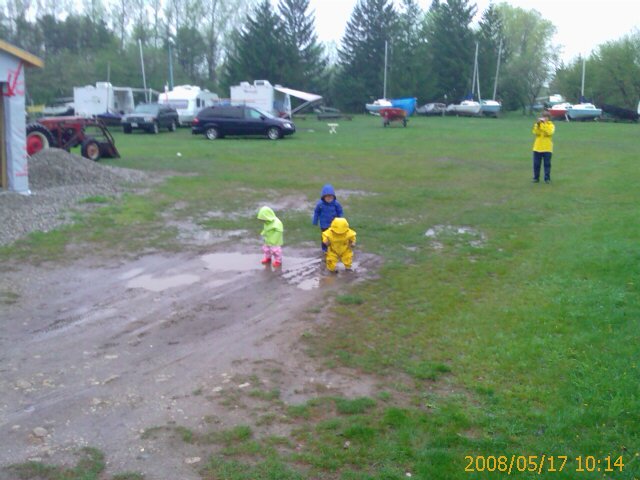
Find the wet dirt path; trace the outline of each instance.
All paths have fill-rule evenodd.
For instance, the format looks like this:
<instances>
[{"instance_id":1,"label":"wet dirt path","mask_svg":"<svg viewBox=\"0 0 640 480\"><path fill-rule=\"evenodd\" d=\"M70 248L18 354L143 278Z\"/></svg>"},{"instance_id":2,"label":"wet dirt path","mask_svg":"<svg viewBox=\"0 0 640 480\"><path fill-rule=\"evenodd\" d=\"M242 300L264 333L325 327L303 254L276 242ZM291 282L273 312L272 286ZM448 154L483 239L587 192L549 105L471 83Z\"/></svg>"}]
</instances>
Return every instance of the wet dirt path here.
<instances>
[{"instance_id":1,"label":"wet dirt path","mask_svg":"<svg viewBox=\"0 0 640 480\"><path fill-rule=\"evenodd\" d=\"M133 471L145 474L147 479L200 478L188 458L196 453L161 443L144 442L140 434L150 428L172 424L198 428L206 416L218 415L221 429L243 421L241 412L235 417L217 408L210 398L256 373L256 365L271 363L283 371L281 389L284 401L304 401L307 384L316 382L343 394L365 394L370 385L345 374L320 370L299 349L300 336L314 326L304 314L310 307L322 308L333 295L355 281L365 278L376 259L360 254L357 274L324 275L317 250L287 250L282 270L262 266L256 253L222 253L163 255L147 255L133 261L78 261L71 265L42 268L27 267L0 275L0 291L13 293L0 307L0 467L32 459L55 463L73 461L71 454L82 446L97 447L107 455L109 473Z\"/></svg>"}]
</instances>

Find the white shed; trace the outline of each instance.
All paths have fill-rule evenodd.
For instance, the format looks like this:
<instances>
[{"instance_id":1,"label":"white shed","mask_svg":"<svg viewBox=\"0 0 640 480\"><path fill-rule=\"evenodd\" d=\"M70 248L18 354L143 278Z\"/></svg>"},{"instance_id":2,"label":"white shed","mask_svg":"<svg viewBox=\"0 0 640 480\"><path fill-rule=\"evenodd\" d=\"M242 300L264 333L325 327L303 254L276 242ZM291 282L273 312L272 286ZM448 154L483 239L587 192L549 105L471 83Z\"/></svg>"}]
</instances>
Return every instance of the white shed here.
<instances>
[{"instance_id":1,"label":"white shed","mask_svg":"<svg viewBox=\"0 0 640 480\"><path fill-rule=\"evenodd\" d=\"M10 190L29 195L28 172L28 160L26 146L25 77L24 72L25 67L37 67L41 68L45 65L41 59L19 48L4 41L0 40L0 184L0 188Z\"/></svg>"}]
</instances>

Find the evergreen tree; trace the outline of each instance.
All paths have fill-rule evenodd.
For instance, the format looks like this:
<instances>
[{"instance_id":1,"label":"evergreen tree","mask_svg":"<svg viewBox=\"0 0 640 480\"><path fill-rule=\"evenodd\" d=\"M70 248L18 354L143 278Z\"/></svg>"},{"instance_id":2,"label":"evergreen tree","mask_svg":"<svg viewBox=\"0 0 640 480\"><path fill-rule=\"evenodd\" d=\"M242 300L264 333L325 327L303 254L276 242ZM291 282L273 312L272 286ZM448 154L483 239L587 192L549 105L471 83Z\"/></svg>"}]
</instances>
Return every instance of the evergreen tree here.
<instances>
[{"instance_id":1,"label":"evergreen tree","mask_svg":"<svg viewBox=\"0 0 640 480\"><path fill-rule=\"evenodd\" d=\"M338 67L334 88L334 93L336 100L340 106L350 111L363 111L365 103L381 97L383 93L385 42L393 39L397 26L398 16L390 0L359 0L353 11L345 32L338 54L339 58Z\"/></svg>"},{"instance_id":2,"label":"evergreen tree","mask_svg":"<svg viewBox=\"0 0 640 480\"><path fill-rule=\"evenodd\" d=\"M499 49L504 36L502 18L494 4L491 4L483 13L482 17L479 23L478 42L479 40L479 69L481 88L481 92L484 98L491 98L493 93ZM501 61L504 62L506 55L506 45L502 45Z\"/></svg>"},{"instance_id":3,"label":"evergreen tree","mask_svg":"<svg viewBox=\"0 0 640 480\"><path fill-rule=\"evenodd\" d=\"M273 83L288 83L292 69L292 58L289 43L281 39L286 38L282 21L273 11L269 0L265 0L257 5L249 15L244 28L236 32L229 52L223 79L225 89L241 81L251 81L257 79L265 79Z\"/></svg>"},{"instance_id":4,"label":"evergreen tree","mask_svg":"<svg viewBox=\"0 0 640 480\"><path fill-rule=\"evenodd\" d=\"M437 3L430 11L430 24L426 34L433 65L433 74L436 81L436 96L441 97L446 94L449 101L455 102L461 99L467 94L471 92L471 85L475 48L475 41L474 34L470 27L476 10L475 4L470 4L468 0L448 0Z\"/></svg>"},{"instance_id":5,"label":"evergreen tree","mask_svg":"<svg viewBox=\"0 0 640 480\"><path fill-rule=\"evenodd\" d=\"M326 73L327 61L324 55L324 47L319 43L315 29L315 20L313 12L307 13L309 6L309 0L280 0L279 11L287 41L292 47L290 54L292 58L291 63L293 68L290 72L290 80L286 83L296 88L317 92L326 90Z\"/></svg>"},{"instance_id":6,"label":"evergreen tree","mask_svg":"<svg viewBox=\"0 0 640 480\"><path fill-rule=\"evenodd\" d=\"M415 0L403 0L398 18L398 24L394 38L391 42L390 57L388 72L388 96L393 97L410 97L417 96L425 98L432 89L429 80L429 67L427 63L426 41L422 31L425 13Z\"/></svg>"}]
</instances>

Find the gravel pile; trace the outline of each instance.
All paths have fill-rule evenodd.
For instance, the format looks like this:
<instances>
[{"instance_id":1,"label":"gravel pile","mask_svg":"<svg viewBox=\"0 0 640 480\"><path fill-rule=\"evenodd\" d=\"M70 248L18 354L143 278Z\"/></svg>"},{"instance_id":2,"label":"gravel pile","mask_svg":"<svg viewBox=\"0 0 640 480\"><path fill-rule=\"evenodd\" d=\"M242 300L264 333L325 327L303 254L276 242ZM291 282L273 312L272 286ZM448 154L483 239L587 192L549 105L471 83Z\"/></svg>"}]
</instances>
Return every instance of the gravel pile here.
<instances>
[{"instance_id":1,"label":"gravel pile","mask_svg":"<svg viewBox=\"0 0 640 480\"><path fill-rule=\"evenodd\" d=\"M34 231L49 231L71 222L70 208L77 206L79 200L95 195L116 196L125 192L134 190L134 184L147 183L153 179L152 175L140 171L102 165L59 149L52 148L40 152L29 159L29 184L32 195L23 195L12 192L0 192L0 245L8 245Z\"/></svg>"}]
</instances>

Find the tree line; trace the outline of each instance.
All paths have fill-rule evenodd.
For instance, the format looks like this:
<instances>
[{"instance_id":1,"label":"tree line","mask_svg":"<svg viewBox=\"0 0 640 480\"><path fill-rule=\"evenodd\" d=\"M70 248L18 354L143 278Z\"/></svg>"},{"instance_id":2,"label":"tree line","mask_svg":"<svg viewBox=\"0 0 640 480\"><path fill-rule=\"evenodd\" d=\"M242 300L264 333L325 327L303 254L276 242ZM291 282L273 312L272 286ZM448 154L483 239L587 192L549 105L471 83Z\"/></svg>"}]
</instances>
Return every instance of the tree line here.
<instances>
[{"instance_id":1,"label":"tree line","mask_svg":"<svg viewBox=\"0 0 640 480\"><path fill-rule=\"evenodd\" d=\"M493 95L499 49L501 66L496 92L506 110L526 110L544 94L548 85L576 102L580 85L581 59L566 66L559 61L559 48L551 42L556 27L534 10L527 10L504 3L492 4L481 13L472 0L434 0L426 11L414 0L358 0L337 49L333 50L318 40L314 13L307 0L161 0L87 0L79 12L73 0L5 0L0 6L0 37L46 59L44 69L28 71L27 90L33 102L40 103L72 94L72 87L108 80L117 85L142 86L139 43L143 46L147 84L160 91L169 80L168 63L172 55L175 84L189 83L206 87L226 98L231 85L258 78L323 95L328 103L348 111L362 111L366 103L383 96L385 42L388 48L387 97L415 96L421 101L458 102L470 92L476 42L479 47L479 80L483 99ZM588 58L588 96L597 101L631 107L640 95L640 35L636 33L601 46Z\"/></svg>"}]
</instances>

